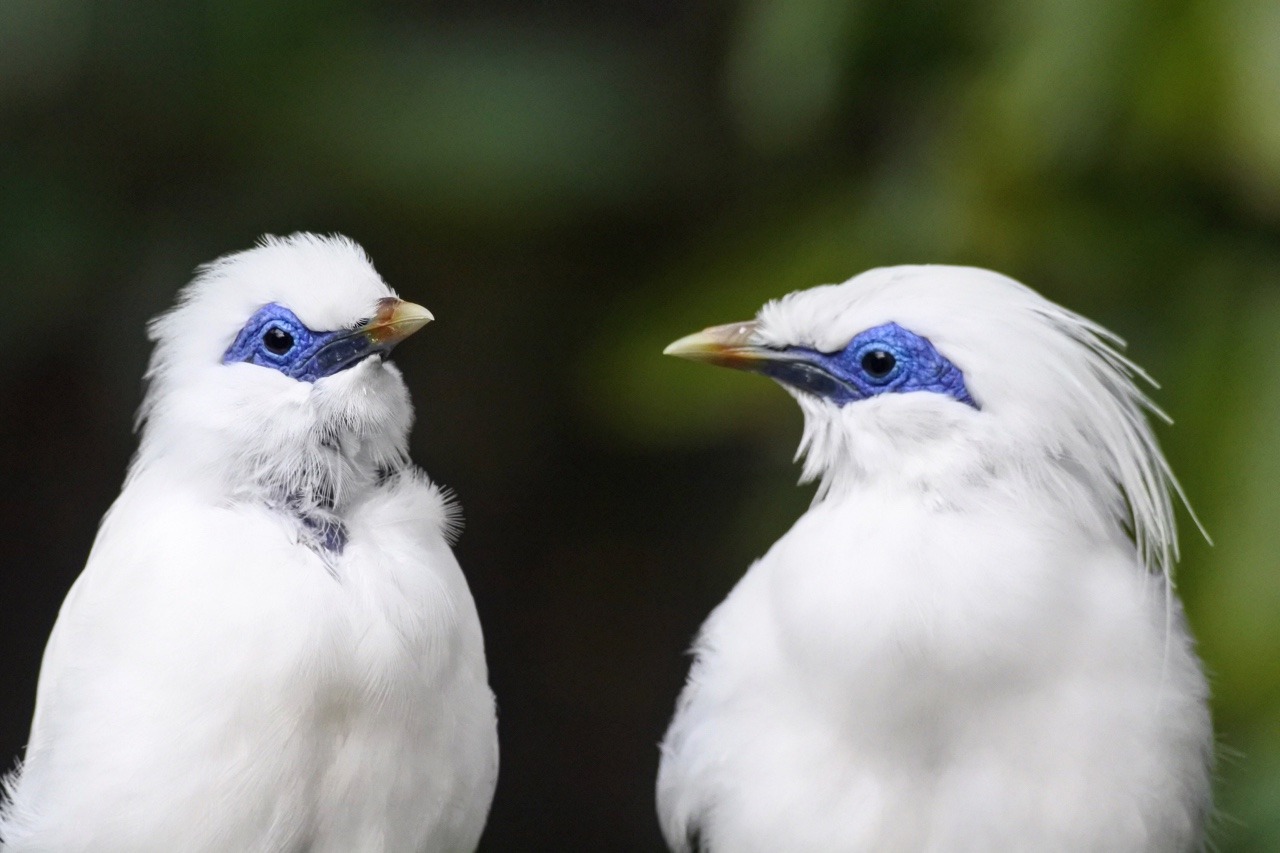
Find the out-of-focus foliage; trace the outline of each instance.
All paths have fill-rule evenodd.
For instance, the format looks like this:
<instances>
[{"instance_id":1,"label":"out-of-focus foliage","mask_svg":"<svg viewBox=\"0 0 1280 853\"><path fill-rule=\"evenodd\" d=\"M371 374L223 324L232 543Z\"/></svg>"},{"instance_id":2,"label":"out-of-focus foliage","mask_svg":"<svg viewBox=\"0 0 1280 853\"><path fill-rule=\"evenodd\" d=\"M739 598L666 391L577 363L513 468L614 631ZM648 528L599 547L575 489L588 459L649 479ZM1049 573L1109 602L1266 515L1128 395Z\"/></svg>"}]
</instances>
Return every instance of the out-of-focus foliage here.
<instances>
[{"instance_id":1,"label":"out-of-focus foliage","mask_svg":"<svg viewBox=\"0 0 1280 853\"><path fill-rule=\"evenodd\" d=\"M730 2L358 3L353 0L5 0L0 6L0 416L0 641L12 651L0 730L9 753L21 746L42 640L122 474L146 347L140 329L198 264L268 231L343 230L365 244L390 282L441 318L402 358L421 412L414 455L462 496L470 524L460 548L483 615L503 718L504 771L486 844L492 849L656 849L650 797L657 741L682 676L681 645L746 564L805 506L787 461L799 424L789 400L767 382L660 359L663 344L704 325L747 318L766 298L884 264L933 261L993 266L1115 329L1164 387L1156 397L1178 422L1160 436L1215 546L1186 531L1179 585L1212 677L1222 746L1218 850L1280 850L1280 244L1280 5L1271 0L734 0Z\"/></svg>"}]
</instances>

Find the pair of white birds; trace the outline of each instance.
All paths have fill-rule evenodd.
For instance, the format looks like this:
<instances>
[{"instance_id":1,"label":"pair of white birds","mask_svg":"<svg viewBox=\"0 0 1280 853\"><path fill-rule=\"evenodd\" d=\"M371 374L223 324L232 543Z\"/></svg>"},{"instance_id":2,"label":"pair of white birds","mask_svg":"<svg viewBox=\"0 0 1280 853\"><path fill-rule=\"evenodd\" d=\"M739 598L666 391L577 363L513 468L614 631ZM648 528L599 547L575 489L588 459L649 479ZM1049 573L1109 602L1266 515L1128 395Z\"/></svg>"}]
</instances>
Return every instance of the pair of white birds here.
<instances>
[{"instance_id":1,"label":"pair of white birds","mask_svg":"<svg viewBox=\"0 0 1280 853\"><path fill-rule=\"evenodd\" d=\"M690 678L663 746L657 794L663 831L672 849L715 851L1190 851L1198 848L1209 809L1212 736L1204 679L1168 576L1176 555L1170 473L1143 415L1149 405L1108 333L1008 279L984 270L928 266L884 269L770 302L753 322L711 329L672 344L668 353L763 372L794 393L805 414L805 476L820 483L814 506L744 577L702 629ZM202 269L171 311L157 319L139 452L47 644L26 760L8 779L0 836L5 853L470 851L479 843L499 768L495 714L476 609L449 544L456 517L446 496L407 460L411 402L388 350L432 318L426 310L396 298L352 241L301 234L223 258Z\"/></svg>"}]
</instances>

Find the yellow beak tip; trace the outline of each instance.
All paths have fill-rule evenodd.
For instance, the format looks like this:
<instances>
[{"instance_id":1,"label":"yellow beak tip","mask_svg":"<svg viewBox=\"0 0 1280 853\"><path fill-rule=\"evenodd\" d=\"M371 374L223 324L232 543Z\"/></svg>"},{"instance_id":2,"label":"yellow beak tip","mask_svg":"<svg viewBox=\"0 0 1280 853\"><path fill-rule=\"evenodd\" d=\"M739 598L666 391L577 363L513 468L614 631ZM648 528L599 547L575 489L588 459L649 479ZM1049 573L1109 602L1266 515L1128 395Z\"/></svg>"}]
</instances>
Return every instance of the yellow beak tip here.
<instances>
[{"instance_id":1,"label":"yellow beak tip","mask_svg":"<svg viewBox=\"0 0 1280 853\"><path fill-rule=\"evenodd\" d=\"M665 347L662 354L727 366L751 360L751 350L757 328L756 322L740 322L709 328L680 338Z\"/></svg>"},{"instance_id":2,"label":"yellow beak tip","mask_svg":"<svg viewBox=\"0 0 1280 853\"><path fill-rule=\"evenodd\" d=\"M377 312L372 320L361 328L376 344L393 345L415 333L434 319L434 315L425 307L391 297L379 301Z\"/></svg>"},{"instance_id":3,"label":"yellow beak tip","mask_svg":"<svg viewBox=\"0 0 1280 853\"><path fill-rule=\"evenodd\" d=\"M415 303L401 302L395 309L392 315L393 321L398 324L416 324L418 328L435 320L434 315L426 308Z\"/></svg>"},{"instance_id":4,"label":"yellow beak tip","mask_svg":"<svg viewBox=\"0 0 1280 853\"><path fill-rule=\"evenodd\" d=\"M688 348L687 342L690 335L666 345L662 352L663 355L679 356L684 355Z\"/></svg>"}]
</instances>

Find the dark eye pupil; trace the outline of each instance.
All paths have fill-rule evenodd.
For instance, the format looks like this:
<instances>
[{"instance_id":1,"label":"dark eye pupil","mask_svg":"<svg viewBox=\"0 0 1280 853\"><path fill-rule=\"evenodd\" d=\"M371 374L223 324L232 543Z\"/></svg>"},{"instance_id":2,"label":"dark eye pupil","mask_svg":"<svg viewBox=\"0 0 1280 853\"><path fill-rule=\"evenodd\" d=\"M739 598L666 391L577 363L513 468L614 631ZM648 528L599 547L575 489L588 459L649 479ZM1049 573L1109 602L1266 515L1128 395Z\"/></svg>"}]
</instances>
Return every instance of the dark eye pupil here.
<instances>
[{"instance_id":1,"label":"dark eye pupil","mask_svg":"<svg viewBox=\"0 0 1280 853\"><path fill-rule=\"evenodd\" d=\"M882 378L888 375L896 365L896 359L892 354L886 351L877 349L864 354L861 361L861 365L868 375L874 378Z\"/></svg>"},{"instance_id":2,"label":"dark eye pupil","mask_svg":"<svg viewBox=\"0 0 1280 853\"><path fill-rule=\"evenodd\" d=\"M263 342L267 349L273 353L281 355L289 351L294 346L294 339L289 333L277 327L273 326L264 333L263 338Z\"/></svg>"}]
</instances>

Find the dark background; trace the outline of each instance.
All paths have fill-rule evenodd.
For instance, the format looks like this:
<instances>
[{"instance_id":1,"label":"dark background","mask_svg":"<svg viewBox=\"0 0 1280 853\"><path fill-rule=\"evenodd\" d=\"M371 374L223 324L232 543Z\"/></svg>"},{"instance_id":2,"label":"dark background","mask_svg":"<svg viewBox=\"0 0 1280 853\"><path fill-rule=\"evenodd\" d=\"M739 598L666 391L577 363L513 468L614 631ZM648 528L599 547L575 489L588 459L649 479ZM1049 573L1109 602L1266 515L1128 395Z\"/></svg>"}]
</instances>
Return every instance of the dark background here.
<instances>
[{"instance_id":1,"label":"dark background","mask_svg":"<svg viewBox=\"0 0 1280 853\"><path fill-rule=\"evenodd\" d=\"M389 283L439 319L397 354L418 406L414 458L461 497L468 524L457 549L480 607L499 704L503 765L484 850L659 850L651 796L659 741L687 667L683 652L698 624L745 568L807 505L791 462L800 416L772 383L660 358L664 343L708 324L749 318L764 299L889 263L937 261L993 266L1115 329L1165 387L1155 397L1179 422L1159 435L1217 546L1186 533L1179 583L1213 680L1222 751L1219 850L1280 850L1280 166L1280 6L1269 0L861 0L350 2L346 0L8 0L0 5L0 726L0 764L24 744L44 640L129 462L147 347L142 329L202 261L248 246L263 232L340 231L362 242Z\"/></svg>"}]
</instances>

